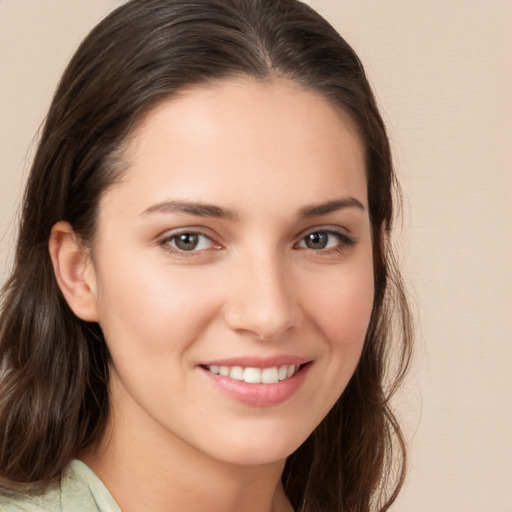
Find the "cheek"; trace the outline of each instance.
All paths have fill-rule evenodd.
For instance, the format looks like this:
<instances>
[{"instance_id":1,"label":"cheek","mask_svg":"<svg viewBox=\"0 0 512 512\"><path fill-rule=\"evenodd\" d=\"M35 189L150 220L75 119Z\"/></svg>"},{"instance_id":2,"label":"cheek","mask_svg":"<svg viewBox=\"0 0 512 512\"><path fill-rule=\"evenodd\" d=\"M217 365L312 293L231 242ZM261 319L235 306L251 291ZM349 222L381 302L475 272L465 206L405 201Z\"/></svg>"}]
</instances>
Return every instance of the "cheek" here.
<instances>
[{"instance_id":1,"label":"cheek","mask_svg":"<svg viewBox=\"0 0 512 512\"><path fill-rule=\"evenodd\" d=\"M360 351L365 338L372 310L374 297L374 284L372 267L369 265L346 272L341 271L339 275L321 280L317 280L316 290L309 294L308 300L316 322L333 349L342 348Z\"/></svg>"},{"instance_id":2,"label":"cheek","mask_svg":"<svg viewBox=\"0 0 512 512\"><path fill-rule=\"evenodd\" d=\"M352 266L348 268L340 267L339 271L328 276L317 276L314 289L310 289L304 310L309 312L309 320L314 329L312 339L316 339L319 357L315 371L316 382L314 395L318 405L318 410L314 420L318 423L325 417L344 391L358 364L364 344L372 310L374 295L374 287L372 265Z\"/></svg>"},{"instance_id":3,"label":"cheek","mask_svg":"<svg viewBox=\"0 0 512 512\"><path fill-rule=\"evenodd\" d=\"M113 356L119 352L119 357L131 357L142 353L158 358L164 353L178 351L186 347L211 320L215 313L217 300L211 287L206 289L202 286L204 281L201 272L188 272L181 269L164 268L130 261L124 261L117 257L114 265L104 265L98 289L98 299L99 321Z\"/></svg>"}]
</instances>

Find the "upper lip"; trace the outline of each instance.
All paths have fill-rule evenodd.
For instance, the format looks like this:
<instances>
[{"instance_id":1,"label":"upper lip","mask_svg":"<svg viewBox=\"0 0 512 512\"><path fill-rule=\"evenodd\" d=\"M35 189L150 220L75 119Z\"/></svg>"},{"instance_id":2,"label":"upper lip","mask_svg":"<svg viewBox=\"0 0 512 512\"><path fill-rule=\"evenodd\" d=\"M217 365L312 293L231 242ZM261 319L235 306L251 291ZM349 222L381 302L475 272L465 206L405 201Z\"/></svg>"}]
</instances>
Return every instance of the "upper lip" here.
<instances>
[{"instance_id":1,"label":"upper lip","mask_svg":"<svg viewBox=\"0 0 512 512\"><path fill-rule=\"evenodd\" d=\"M310 359L305 357L292 355L279 355L269 357L247 356L225 358L208 361L201 363L200 366L225 366L232 367L234 366L258 368L267 368L288 365L301 365L312 361Z\"/></svg>"}]
</instances>

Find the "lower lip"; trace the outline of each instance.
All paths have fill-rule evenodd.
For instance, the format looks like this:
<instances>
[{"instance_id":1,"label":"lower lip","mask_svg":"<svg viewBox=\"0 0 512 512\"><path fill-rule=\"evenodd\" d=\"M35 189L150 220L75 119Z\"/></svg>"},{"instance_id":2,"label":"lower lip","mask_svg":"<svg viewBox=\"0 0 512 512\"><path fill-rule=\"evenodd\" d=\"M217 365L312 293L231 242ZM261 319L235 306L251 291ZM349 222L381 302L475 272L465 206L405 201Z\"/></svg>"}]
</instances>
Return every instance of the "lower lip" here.
<instances>
[{"instance_id":1,"label":"lower lip","mask_svg":"<svg viewBox=\"0 0 512 512\"><path fill-rule=\"evenodd\" d=\"M308 364L303 367L291 377L282 381L270 384L253 384L240 381L224 376L213 374L204 368L200 368L202 371L218 389L232 398L244 404L256 407L266 407L278 405L290 399L299 389L303 382L311 364Z\"/></svg>"}]
</instances>

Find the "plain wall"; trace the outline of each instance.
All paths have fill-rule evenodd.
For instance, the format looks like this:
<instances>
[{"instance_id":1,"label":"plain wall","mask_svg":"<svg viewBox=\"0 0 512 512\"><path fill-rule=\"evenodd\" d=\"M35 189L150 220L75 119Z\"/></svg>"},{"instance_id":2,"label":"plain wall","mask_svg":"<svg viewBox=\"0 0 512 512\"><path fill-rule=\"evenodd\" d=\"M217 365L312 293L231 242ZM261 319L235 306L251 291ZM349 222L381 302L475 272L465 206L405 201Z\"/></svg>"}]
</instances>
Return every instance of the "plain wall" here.
<instances>
[{"instance_id":1,"label":"plain wall","mask_svg":"<svg viewBox=\"0 0 512 512\"><path fill-rule=\"evenodd\" d=\"M410 469L404 490L393 510L403 512L512 512L512 146L511 139L512 101L512 2L508 0L313 0L309 3L329 19L354 47L364 63L390 131L398 171L405 193L403 231L399 239L403 263L417 316L417 346L415 362L397 402L411 447ZM0 284L5 278L12 254L13 224L32 153L32 141L48 107L59 76L77 44L100 18L122 2L111 0L0 0Z\"/></svg>"}]
</instances>

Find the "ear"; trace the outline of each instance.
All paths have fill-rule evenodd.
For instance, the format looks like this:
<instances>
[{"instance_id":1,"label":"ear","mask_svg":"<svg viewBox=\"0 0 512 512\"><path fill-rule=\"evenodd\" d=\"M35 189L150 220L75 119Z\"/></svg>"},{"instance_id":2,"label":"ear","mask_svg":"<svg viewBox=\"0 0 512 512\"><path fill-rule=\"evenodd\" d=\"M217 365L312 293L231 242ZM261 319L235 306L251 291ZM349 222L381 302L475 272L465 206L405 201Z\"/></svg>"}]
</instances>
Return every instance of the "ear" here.
<instances>
[{"instance_id":1,"label":"ear","mask_svg":"<svg viewBox=\"0 0 512 512\"><path fill-rule=\"evenodd\" d=\"M52 229L49 240L49 251L58 285L72 311L81 319L85 321L98 321L97 304L97 291L96 276L90 256L90 251L83 246L69 223L62 221L55 224Z\"/></svg>"}]
</instances>

